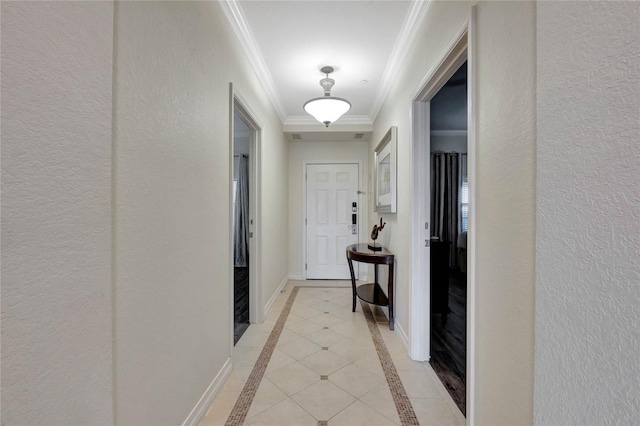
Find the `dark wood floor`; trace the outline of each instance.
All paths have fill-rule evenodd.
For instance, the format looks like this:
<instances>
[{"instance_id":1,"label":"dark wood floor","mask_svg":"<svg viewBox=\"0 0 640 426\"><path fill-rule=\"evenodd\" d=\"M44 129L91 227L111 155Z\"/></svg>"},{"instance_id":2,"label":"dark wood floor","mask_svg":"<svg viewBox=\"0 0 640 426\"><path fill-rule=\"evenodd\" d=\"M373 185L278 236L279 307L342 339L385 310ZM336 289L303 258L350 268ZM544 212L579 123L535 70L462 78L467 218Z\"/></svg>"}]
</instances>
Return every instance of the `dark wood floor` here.
<instances>
[{"instance_id":1,"label":"dark wood floor","mask_svg":"<svg viewBox=\"0 0 640 426\"><path fill-rule=\"evenodd\" d=\"M431 365L464 415L466 416L466 310L467 293L466 275L447 268L440 276L448 283L432 283L432 285L448 285L448 315L432 314L431 321Z\"/></svg>"},{"instance_id":2,"label":"dark wood floor","mask_svg":"<svg viewBox=\"0 0 640 426\"><path fill-rule=\"evenodd\" d=\"M234 270L234 343L235 345L249 326L249 267L235 267Z\"/></svg>"}]
</instances>

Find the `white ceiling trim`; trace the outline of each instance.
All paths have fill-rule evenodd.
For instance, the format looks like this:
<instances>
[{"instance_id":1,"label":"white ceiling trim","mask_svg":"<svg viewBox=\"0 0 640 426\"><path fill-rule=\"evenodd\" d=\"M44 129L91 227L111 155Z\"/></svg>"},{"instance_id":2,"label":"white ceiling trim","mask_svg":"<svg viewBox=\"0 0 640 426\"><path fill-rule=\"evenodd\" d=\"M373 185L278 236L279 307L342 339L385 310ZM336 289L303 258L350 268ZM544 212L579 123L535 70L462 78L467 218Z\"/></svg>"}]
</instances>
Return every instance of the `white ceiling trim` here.
<instances>
[{"instance_id":1,"label":"white ceiling trim","mask_svg":"<svg viewBox=\"0 0 640 426\"><path fill-rule=\"evenodd\" d=\"M410 46L415 38L417 30L421 22L432 2L431 0L417 0L412 3L411 8L403 25L403 28L394 46L393 50L383 74L375 100L372 105L369 115L371 121L375 120L386 98L397 75L399 69L405 60L409 51Z\"/></svg>"},{"instance_id":2,"label":"white ceiling trim","mask_svg":"<svg viewBox=\"0 0 640 426\"><path fill-rule=\"evenodd\" d=\"M245 17L237 3L237 0L225 0L219 2L226 16L241 44L246 55L256 74L258 79L261 83L282 122L284 122L287 116L274 82L251 30L246 21Z\"/></svg>"},{"instance_id":3,"label":"white ceiling trim","mask_svg":"<svg viewBox=\"0 0 640 426\"><path fill-rule=\"evenodd\" d=\"M349 116L343 116L336 121L335 124L346 125L372 125L373 122L369 116L365 115L351 115ZM285 125L314 125L321 124L317 120L310 116L290 116L282 123Z\"/></svg>"}]
</instances>

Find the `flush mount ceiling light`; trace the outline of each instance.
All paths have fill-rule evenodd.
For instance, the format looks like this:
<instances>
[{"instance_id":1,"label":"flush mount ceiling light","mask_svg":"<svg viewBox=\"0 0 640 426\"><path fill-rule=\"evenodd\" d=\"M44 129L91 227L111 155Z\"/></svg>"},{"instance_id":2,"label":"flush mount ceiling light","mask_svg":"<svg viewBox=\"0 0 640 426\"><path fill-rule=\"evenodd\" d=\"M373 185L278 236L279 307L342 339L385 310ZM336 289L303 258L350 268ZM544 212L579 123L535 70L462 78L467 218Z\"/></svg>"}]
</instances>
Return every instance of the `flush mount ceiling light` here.
<instances>
[{"instance_id":1,"label":"flush mount ceiling light","mask_svg":"<svg viewBox=\"0 0 640 426\"><path fill-rule=\"evenodd\" d=\"M312 99L306 102L303 107L305 111L327 127L337 120L351 108L351 104L344 99L330 96L331 89L336 82L328 76L334 71L333 67L322 67L321 72L327 76L319 81L324 90L324 96Z\"/></svg>"}]
</instances>

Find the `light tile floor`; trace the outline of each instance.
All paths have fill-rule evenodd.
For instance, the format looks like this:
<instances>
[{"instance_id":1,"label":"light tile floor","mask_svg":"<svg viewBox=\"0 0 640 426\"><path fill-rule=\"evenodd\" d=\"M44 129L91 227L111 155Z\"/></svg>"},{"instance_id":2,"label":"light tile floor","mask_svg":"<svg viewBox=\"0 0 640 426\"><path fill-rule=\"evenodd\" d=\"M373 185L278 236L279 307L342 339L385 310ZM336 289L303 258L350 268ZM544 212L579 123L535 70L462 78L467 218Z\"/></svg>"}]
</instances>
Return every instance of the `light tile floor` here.
<instances>
[{"instance_id":1,"label":"light tile floor","mask_svg":"<svg viewBox=\"0 0 640 426\"><path fill-rule=\"evenodd\" d=\"M232 371L223 389L216 397L203 423L206 426L224 425L286 301L294 286L306 287L300 289L248 413L244 424L251 426L265 425L292 426L316 425L349 426L400 425L400 420L359 302L355 313L351 312L351 287L348 281L324 281L290 281L277 299L263 323L251 325L234 348ZM465 419L455 405L428 363L412 361L407 355L407 350L396 331L389 331L387 318L376 308L374 314L385 343L418 419L421 425L465 425Z\"/></svg>"}]
</instances>

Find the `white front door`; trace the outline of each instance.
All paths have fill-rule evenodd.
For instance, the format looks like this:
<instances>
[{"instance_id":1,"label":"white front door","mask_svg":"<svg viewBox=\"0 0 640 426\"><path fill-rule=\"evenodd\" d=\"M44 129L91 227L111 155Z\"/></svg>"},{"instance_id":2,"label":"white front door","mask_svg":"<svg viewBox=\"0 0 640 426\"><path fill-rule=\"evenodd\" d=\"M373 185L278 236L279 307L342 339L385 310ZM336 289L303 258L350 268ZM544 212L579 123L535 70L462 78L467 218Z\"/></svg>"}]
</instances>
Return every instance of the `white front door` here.
<instances>
[{"instance_id":1,"label":"white front door","mask_svg":"<svg viewBox=\"0 0 640 426\"><path fill-rule=\"evenodd\" d=\"M346 246L358 243L358 227L361 207L358 203L358 195L359 175L358 164L309 164L306 171L307 180L306 185L307 202L306 211L306 250L307 256L306 275L307 279L350 279L350 274L346 258ZM356 214L356 225L353 227L353 214Z\"/></svg>"}]
</instances>

